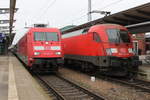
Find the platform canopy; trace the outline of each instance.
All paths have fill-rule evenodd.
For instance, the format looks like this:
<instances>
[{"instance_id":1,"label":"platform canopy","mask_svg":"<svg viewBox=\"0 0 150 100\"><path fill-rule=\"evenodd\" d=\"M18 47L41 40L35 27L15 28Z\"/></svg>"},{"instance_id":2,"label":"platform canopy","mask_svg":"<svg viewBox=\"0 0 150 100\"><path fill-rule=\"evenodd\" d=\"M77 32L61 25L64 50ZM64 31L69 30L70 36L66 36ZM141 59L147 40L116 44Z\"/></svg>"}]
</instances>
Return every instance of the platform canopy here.
<instances>
[{"instance_id":1,"label":"platform canopy","mask_svg":"<svg viewBox=\"0 0 150 100\"><path fill-rule=\"evenodd\" d=\"M84 24L78 26L67 30L62 33L65 33L73 31L84 28L89 27L93 25L107 23L111 23L118 24L128 27L129 29L129 31L131 27L132 29L132 33L145 32L146 32L150 31L150 27L149 30L147 27L147 30L143 30L141 31L142 28L140 28L140 25L138 25L138 29L139 27L140 29L139 28L140 31L136 31L135 29L135 32L133 28L137 28L136 25L141 23L146 23L147 26L150 26L150 23L148 23L150 20L150 3L149 3L133 8L123 11L107 16L98 19ZM133 25L129 27L128 26L130 25Z\"/></svg>"},{"instance_id":2,"label":"platform canopy","mask_svg":"<svg viewBox=\"0 0 150 100\"><path fill-rule=\"evenodd\" d=\"M16 0L10 0L10 19L9 23L10 27L10 35L11 37L13 23L14 21L14 14L16 11L16 7L15 9L16 5ZM18 10L18 9L17 8L17 10Z\"/></svg>"}]
</instances>

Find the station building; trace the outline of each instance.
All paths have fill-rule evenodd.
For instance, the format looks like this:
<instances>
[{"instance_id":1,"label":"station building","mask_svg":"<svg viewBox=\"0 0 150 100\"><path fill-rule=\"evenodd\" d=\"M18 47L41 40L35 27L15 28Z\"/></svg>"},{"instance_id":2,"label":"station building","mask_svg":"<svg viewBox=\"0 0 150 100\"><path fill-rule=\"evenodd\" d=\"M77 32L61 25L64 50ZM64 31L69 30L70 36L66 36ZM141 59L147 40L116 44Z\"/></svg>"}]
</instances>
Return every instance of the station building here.
<instances>
[{"instance_id":1,"label":"station building","mask_svg":"<svg viewBox=\"0 0 150 100\"><path fill-rule=\"evenodd\" d=\"M150 54L150 35L146 35L145 33L138 33L140 34L136 34L132 35L133 42L134 48L135 53L139 55L145 55Z\"/></svg>"}]
</instances>

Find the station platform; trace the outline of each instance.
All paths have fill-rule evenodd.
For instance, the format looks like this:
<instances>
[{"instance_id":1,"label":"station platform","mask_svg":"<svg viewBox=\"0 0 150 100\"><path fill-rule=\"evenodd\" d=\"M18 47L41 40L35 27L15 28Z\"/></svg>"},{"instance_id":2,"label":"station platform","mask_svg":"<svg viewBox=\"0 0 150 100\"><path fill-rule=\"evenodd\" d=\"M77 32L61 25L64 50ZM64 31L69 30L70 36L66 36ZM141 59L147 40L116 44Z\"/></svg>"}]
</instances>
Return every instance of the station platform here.
<instances>
[{"instance_id":1,"label":"station platform","mask_svg":"<svg viewBox=\"0 0 150 100\"><path fill-rule=\"evenodd\" d=\"M29 73L24 67L18 60L16 57L12 56L0 56L0 100L51 100L50 98L46 93L40 86L36 81Z\"/></svg>"},{"instance_id":2,"label":"station platform","mask_svg":"<svg viewBox=\"0 0 150 100\"><path fill-rule=\"evenodd\" d=\"M139 73L138 77L141 79L143 79L149 81L150 81L150 59L147 59L145 58L148 57L150 58L150 55L140 55L139 58L142 62L142 64L143 65L139 66Z\"/></svg>"},{"instance_id":3,"label":"station platform","mask_svg":"<svg viewBox=\"0 0 150 100\"><path fill-rule=\"evenodd\" d=\"M139 58L139 60L141 60L143 65L150 65L150 55L140 55ZM148 58L148 59L147 60L147 58Z\"/></svg>"},{"instance_id":4,"label":"station platform","mask_svg":"<svg viewBox=\"0 0 150 100\"><path fill-rule=\"evenodd\" d=\"M141 79L145 80L150 81L150 65L141 65L143 66L139 66L139 73L138 77Z\"/></svg>"}]
</instances>

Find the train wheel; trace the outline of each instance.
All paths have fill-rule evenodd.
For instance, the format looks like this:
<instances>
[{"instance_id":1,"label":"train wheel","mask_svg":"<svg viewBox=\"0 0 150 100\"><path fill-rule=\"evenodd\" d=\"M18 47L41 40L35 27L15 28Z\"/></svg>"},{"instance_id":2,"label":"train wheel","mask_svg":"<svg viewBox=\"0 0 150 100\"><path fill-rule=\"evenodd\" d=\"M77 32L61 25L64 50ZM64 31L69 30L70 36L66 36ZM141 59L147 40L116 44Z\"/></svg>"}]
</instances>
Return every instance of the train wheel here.
<instances>
[{"instance_id":1,"label":"train wheel","mask_svg":"<svg viewBox=\"0 0 150 100\"><path fill-rule=\"evenodd\" d=\"M93 64L86 62L82 62L81 69L83 72L93 73L94 72L94 68Z\"/></svg>"},{"instance_id":2,"label":"train wheel","mask_svg":"<svg viewBox=\"0 0 150 100\"><path fill-rule=\"evenodd\" d=\"M64 62L64 67L67 67L68 65L68 61L66 59Z\"/></svg>"},{"instance_id":3,"label":"train wheel","mask_svg":"<svg viewBox=\"0 0 150 100\"><path fill-rule=\"evenodd\" d=\"M138 73L138 66L133 66L131 70L128 71L127 77L131 79L135 79L137 77Z\"/></svg>"},{"instance_id":4,"label":"train wheel","mask_svg":"<svg viewBox=\"0 0 150 100\"><path fill-rule=\"evenodd\" d=\"M96 66L92 65L94 64L89 63L88 65L88 69L91 74L95 74L96 72Z\"/></svg>"},{"instance_id":5,"label":"train wheel","mask_svg":"<svg viewBox=\"0 0 150 100\"><path fill-rule=\"evenodd\" d=\"M82 62L81 65L81 71L86 72L87 72L87 63L86 62Z\"/></svg>"},{"instance_id":6,"label":"train wheel","mask_svg":"<svg viewBox=\"0 0 150 100\"><path fill-rule=\"evenodd\" d=\"M134 66L133 71L133 77L136 78L138 74L138 66Z\"/></svg>"},{"instance_id":7,"label":"train wheel","mask_svg":"<svg viewBox=\"0 0 150 100\"><path fill-rule=\"evenodd\" d=\"M58 72L59 68L58 66L54 66L54 69L53 67L52 72Z\"/></svg>"},{"instance_id":8,"label":"train wheel","mask_svg":"<svg viewBox=\"0 0 150 100\"><path fill-rule=\"evenodd\" d=\"M84 73L85 69L85 65L83 61L81 64L81 71L83 71Z\"/></svg>"},{"instance_id":9,"label":"train wheel","mask_svg":"<svg viewBox=\"0 0 150 100\"><path fill-rule=\"evenodd\" d=\"M71 61L70 61L66 59L64 63L64 67L68 67L68 69L71 65Z\"/></svg>"}]
</instances>

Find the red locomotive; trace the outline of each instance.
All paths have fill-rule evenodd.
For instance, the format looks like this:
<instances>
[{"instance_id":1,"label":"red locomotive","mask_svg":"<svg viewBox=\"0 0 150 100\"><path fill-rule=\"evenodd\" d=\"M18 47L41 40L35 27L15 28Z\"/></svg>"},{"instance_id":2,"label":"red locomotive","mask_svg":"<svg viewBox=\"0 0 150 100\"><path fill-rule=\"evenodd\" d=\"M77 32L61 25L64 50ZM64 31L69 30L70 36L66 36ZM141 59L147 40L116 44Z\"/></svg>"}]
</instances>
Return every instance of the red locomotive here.
<instances>
[{"instance_id":1,"label":"red locomotive","mask_svg":"<svg viewBox=\"0 0 150 100\"><path fill-rule=\"evenodd\" d=\"M60 31L56 28L30 28L22 38L21 38L17 44L17 56L29 67L33 70L36 71L57 71L58 69L58 63L59 65L62 61L63 53L62 54L61 39L61 35Z\"/></svg>"},{"instance_id":2,"label":"red locomotive","mask_svg":"<svg viewBox=\"0 0 150 100\"><path fill-rule=\"evenodd\" d=\"M113 24L102 24L98 25L95 25L89 28L82 29L74 31L73 32L63 33L62 40L64 44L64 52L65 64L76 64L81 65L80 68L85 71L93 71L98 70L106 74L117 76L125 76L131 74L132 74L138 70L138 67L140 63L138 56L135 56L133 51L133 47L131 37L131 35L125 27L119 25Z\"/></svg>"}]
</instances>

